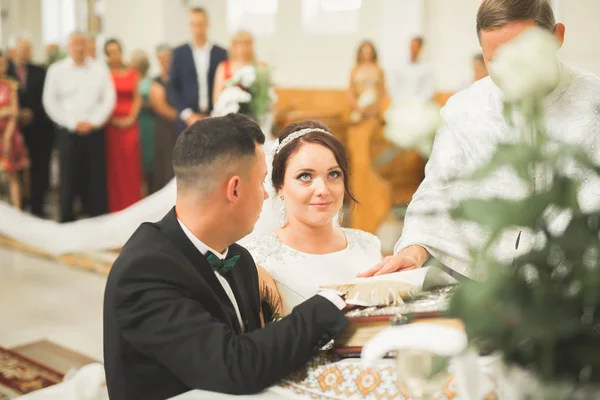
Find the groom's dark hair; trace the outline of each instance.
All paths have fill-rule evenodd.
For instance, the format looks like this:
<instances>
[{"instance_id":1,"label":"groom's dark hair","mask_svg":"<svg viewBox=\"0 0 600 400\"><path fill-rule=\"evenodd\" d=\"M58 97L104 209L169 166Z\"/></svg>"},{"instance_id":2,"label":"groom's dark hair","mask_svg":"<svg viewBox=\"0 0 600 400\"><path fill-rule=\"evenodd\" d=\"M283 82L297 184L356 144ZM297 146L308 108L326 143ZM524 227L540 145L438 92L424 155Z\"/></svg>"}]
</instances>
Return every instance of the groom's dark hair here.
<instances>
[{"instance_id":1,"label":"groom's dark hair","mask_svg":"<svg viewBox=\"0 0 600 400\"><path fill-rule=\"evenodd\" d=\"M264 143L265 137L258 124L248 117L240 114L229 114L223 117L206 118L196 122L185 129L178 137L173 152L173 164L178 191L182 189L194 188L206 194L210 193L219 179L223 174L237 167L236 173L243 175L248 172L247 162L256 156L256 145ZM247 164L241 166L242 162Z\"/></svg>"}]
</instances>

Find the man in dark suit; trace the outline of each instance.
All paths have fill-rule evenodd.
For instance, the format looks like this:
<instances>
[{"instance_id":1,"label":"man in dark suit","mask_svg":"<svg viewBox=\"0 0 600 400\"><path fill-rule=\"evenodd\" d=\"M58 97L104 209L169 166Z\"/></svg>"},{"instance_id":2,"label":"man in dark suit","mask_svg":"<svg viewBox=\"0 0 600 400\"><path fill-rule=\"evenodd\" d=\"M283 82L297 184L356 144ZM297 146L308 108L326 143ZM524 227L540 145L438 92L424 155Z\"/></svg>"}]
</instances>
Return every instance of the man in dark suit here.
<instances>
[{"instance_id":1,"label":"man in dark suit","mask_svg":"<svg viewBox=\"0 0 600 400\"><path fill-rule=\"evenodd\" d=\"M167 91L169 101L177 110L179 115L177 128L181 131L198 120L207 117L212 109L214 80L217 67L221 62L227 60L227 51L219 46L210 43L207 38L207 33L209 26L207 12L202 8L192 8L189 13L189 20L192 37L192 42L179 46L173 51Z\"/></svg>"},{"instance_id":2,"label":"man in dark suit","mask_svg":"<svg viewBox=\"0 0 600 400\"><path fill-rule=\"evenodd\" d=\"M176 206L159 223L143 223L123 248L108 277L104 303L104 358L108 390L111 399L165 399L193 389L199 389L234 394L257 393L298 369L321 347L337 335L348 324L343 312L345 302L331 291L318 294L295 308L289 316L261 327L257 268L249 252L235 243L251 232L260 214L264 199L268 197L263 185L267 170L264 154L260 146L266 140L258 125L242 114L200 120L182 132L176 143L173 159L177 188Z\"/></svg>"},{"instance_id":3,"label":"man in dark suit","mask_svg":"<svg viewBox=\"0 0 600 400\"><path fill-rule=\"evenodd\" d=\"M9 70L9 75L13 76L19 83L18 97L20 109L18 122L28 150L31 163L30 172L29 203L33 214L41 217L45 216L44 210L45 196L49 188L50 178L50 162L55 134L53 126L44 109L42 100L46 74L45 68L31 64L31 43L26 37L20 37L15 39L14 63Z\"/></svg>"}]
</instances>

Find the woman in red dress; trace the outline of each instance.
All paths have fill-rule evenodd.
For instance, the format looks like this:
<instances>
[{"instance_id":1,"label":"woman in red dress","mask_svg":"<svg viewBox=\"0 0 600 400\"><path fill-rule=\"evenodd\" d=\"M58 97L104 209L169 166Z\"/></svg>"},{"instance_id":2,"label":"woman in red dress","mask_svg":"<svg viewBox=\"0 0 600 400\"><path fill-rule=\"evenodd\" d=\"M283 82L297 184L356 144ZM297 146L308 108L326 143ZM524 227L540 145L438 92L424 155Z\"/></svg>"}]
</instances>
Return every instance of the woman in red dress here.
<instances>
[{"instance_id":1,"label":"woman in red dress","mask_svg":"<svg viewBox=\"0 0 600 400\"><path fill-rule=\"evenodd\" d=\"M107 185L108 202L109 212L120 211L141 200L142 186L140 143L138 116L143 101L138 90L138 75L135 69L125 67L123 63L121 44L116 40L112 39L106 42L105 51L116 91L117 97L115 109L106 129Z\"/></svg>"},{"instance_id":2,"label":"woman in red dress","mask_svg":"<svg viewBox=\"0 0 600 400\"><path fill-rule=\"evenodd\" d=\"M29 161L23 139L19 131L16 123L18 112L18 83L6 77L8 62L6 56L0 51L0 173L7 172L9 177L10 193L12 205L16 208L21 209L21 190L18 172L29 167Z\"/></svg>"}]
</instances>

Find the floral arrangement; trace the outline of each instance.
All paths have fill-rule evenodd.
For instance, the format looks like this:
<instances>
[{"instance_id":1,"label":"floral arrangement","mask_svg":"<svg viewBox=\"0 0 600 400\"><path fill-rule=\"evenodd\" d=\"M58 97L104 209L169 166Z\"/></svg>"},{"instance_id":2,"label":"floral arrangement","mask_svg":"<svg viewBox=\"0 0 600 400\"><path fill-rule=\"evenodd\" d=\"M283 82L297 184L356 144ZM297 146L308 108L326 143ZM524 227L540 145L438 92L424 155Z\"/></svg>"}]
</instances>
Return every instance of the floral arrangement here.
<instances>
[{"instance_id":1,"label":"floral arrangement","mask_svg":"<svg viewBox=\"0 0 600 400\"><path fill-rule=\"evenodd\" d=\"M513 384L506 398L524 398L552 387L552 398L570 398L572 388L587 387L600 384L600 211L586 213L580 208L577 196L583 183L592 176L600 176L600 169L581 146L557 145L549 140L544 127L542 100L560 81L560 69L556 57L558 47L554 37L544 29L532 28L499 50L490 72L505 95L505 117L521 132L522 141L514 144L500 144L488 164L475 171L469 179L479 181L502 168L511 168L528 187L530 195L521 200L487 199L467 199L459 203L451 213L456 220L475 222L490 233L483 248L472 249L473 258L486 277L483 282L465 282L460 285L450 303L450 315L461 318L471 342L481 349L501 354L506 366L537 383L535 390L529 385ZM495 241L504 230L516 226L523 227L535 233L533 249L508 264L497 261L490 250ZM568 214L563 230L558 231L551 223L547 214ZM535 171L542 171L552 179L539 182L536 177ZM556 392L557 387L570 388L564 392Z\"/></svg>"},{"instance_id":2,"label":"floral arrangement","mask_svg":"<svg viewBox=\"0 0 600 400\"><path fill-rule=\"evenodd\" d=\"M400 149L417 149L426 159L430 156L436 132L441 125L440 106L431 101L426 101L419 99L410 100L399 102L390 106L385 114L386 124L384 134L386 138Z\"/></svg>"},{"instance_id":3,"label":"floral arrangement","mask_svg":"<svg viewBox=\"0 0 600 400\"><path fill-rule=\"evenodd\" d=\"M232 78L227 81L225 90L221 93L215 107L213 115L225 115L229 113L242 113L249 116L258 121L270 113L272 103L276 101L276 97L271 79L271 71L269 67L258 64L252 64L242 68L235 73Z\"/></svg>"}]
</instances>

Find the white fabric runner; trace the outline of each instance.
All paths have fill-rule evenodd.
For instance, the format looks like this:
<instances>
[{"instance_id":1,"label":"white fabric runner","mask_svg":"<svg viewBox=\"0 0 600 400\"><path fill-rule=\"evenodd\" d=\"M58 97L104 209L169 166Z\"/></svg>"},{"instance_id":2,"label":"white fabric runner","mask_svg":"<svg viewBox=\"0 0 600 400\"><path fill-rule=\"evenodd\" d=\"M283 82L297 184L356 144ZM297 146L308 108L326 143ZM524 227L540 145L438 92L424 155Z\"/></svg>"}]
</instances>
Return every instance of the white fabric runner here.
<instances>
[{"instance_id":1,"label":"white fabric runner","mask_svg":"<svg viewBox=\"0 0 600 400\"><path fill-rule=\"evenodd\" d=\"M42 219L16 209L4 202L0 202L0 234L16 241L36 248L48 254L56 256L64 254L85 253L117 249L123 246L142 222L157 222L174 206L176 197L176 186L174 178L164 188L121 211L101 216L65 223ZM266 234L275 229L277 218L270 199L264 202L262 213L252 233L239 242L243 244L255 236ZM269 174L266 183L269 187L272 152L277 141L268 141L264 146Z\"/></svg>"}]
</instances>

